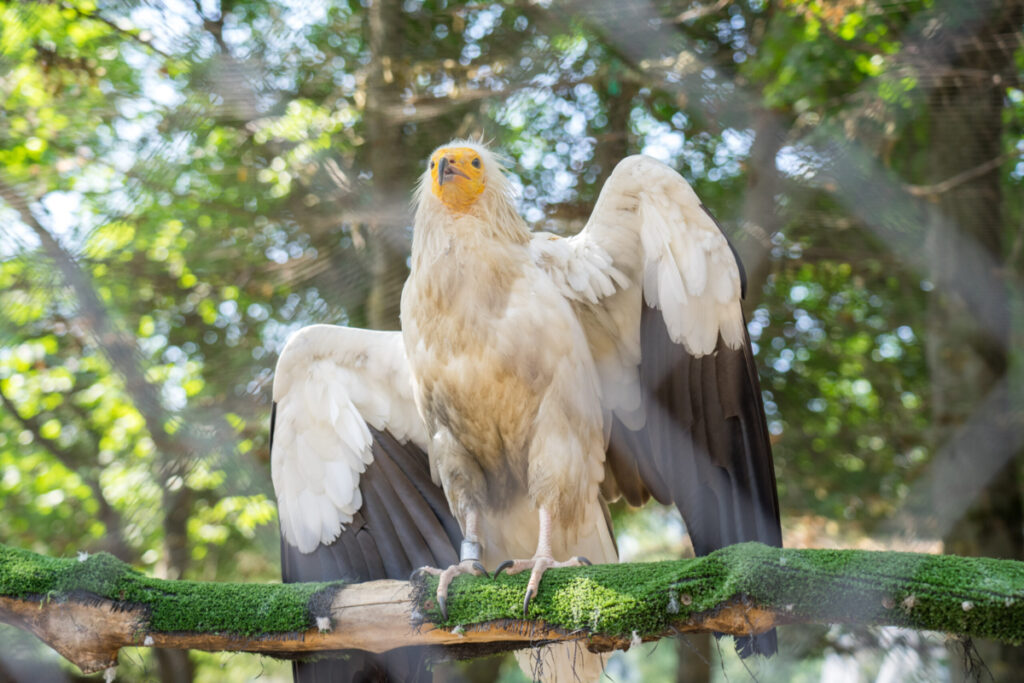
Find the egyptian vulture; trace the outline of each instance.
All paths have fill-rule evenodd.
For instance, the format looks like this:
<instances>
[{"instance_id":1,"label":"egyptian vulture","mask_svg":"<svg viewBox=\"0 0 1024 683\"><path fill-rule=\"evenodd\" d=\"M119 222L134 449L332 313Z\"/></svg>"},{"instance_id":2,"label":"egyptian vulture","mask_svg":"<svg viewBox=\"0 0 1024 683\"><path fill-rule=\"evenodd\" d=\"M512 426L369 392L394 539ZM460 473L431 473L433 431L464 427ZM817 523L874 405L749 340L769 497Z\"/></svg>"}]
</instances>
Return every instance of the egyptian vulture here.
<instances>
[{"instance_id":1,"label":"egyptian vulture","mask_svg":"<svg viewBox=\"0 0 1024 683\"><path fill-rule=\"evenodd\" d=\"M455 575L496 568L530 572L524 614L546 568L619 560L605 501L622 497L635 506L653 498L679 507L697 555L743 540L782 545L775 478L759 383L741 309L744 278L736 253L689 185L676 171L647 156L632 156L619 163L605 183L587 225L573 238L531 231L515 209L512 188L498 157L477 141L458 140L432 153L417 191L410 274L401 299L402 332L381 332L320 324L302 329L289 340L278 361L273 391L272 476L279 507L284 581L403 578L420 566L441 575L437 599L443 610L448 584ZM397 653L296 667L299 676L354 679L360 667L387 669L395 679L411 679L422 671L422 652ZM741 654L775 652L775 632L739 641Z\"/></svg>"}]
</instances>

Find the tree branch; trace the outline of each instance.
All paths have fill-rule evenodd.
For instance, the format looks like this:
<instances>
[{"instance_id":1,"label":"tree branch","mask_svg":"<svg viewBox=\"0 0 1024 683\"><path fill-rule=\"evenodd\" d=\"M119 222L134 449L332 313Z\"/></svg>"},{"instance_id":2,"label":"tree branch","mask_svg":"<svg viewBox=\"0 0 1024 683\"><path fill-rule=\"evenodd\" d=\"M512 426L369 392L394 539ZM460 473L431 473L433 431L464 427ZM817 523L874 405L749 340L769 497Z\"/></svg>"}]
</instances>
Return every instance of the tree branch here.
<instances>
[{"instance_id":1,"label":"tree branch","mask_svg":"<svg viewBox=\"0 0 1024 683\"><path fill-rule=\"evenodd\" d=\"M114 21L106 17L97 11L91 12L87 12L78 7L61 2L60 9L72 11L82 18L89 19L100 22L111 28L119 34L142 45L148 49L166 59L172 59L171 55L159 48L150 41L143 38L139 31L132 29L127 29L123 28Z\"/></svg>"},{"instance_id":2,"label":"tree branch","mask_svg":"<svg viewBox=\"0 0 1024 683\"><path fill-rule=\"evenodd\" d=\"M378 652L405 646L453 646L448 655L473 656L481 651L535 646L550 641L576 641L594 651L625 649L636 643L687 632L712 631L735 635L757 634L779 625L798 623L848 623L903 626L1018 642L1024 639L1024 563L1010 560L889 552L778 549L751 543L729 547L698 559L551 570L530 608L529 620L522 619L522 597L528 577L458 578L451 587L448 620L441 619L433 599L436 581L377 581L360 584L244 584L168 581L149 578L104 553L81 560L49 558L0 545L0 620L32 632L87 673L115 666L120 647L140 646L257 652L279 657L299 657L316 652L355 648Z\"/></svg>"},{"instance_id":3,"label":"tree branch","mask_svg":"<svg viewBox=\"0 0 1024 683\"><path fill-rule=\"evenodd\" d=\"M129 394L147 422L147 426L154 440L160 439L164 431L163 423L166 418L156 388L147 381L138 362L141 354L134 343L134 339L120 330L97 293L90 277L35 216L30 209L31 201L14 185L0 177L0 197L18 212L20 219L38 238L46 255L54 262L65 284L74 291L83 320L115 370L123 377Z\"/></svg>"},{"instance_id":4,"label":"tree branch","mask_svg":"<svg viewBox=\"0 0 1024 683\"><path fill-rule=\"evenodd\" d=\"M908 194L919 197L927 197L931 198L954 189L963 184L980 177L999 168L1002 164L1013 159L1021 156L1020 152L1015 150L998 156L972 168L968 169L942 181L931 185L905 185L904 187Z\"/></svg>"},{"instance_id":5,"label":"tree branch","mask_svg":"<svg viewBox=\"0 0 1024 683\"><path fill-rule=\"evenodd\" d=\"M674 17L671 21L674 23L684 23L690 21L701 19L709 15L720 12L729 4L729 0L717 0L714 4L706 5L696 5Z\"/></svg>"},{"instance_id":6,"label":"tree branch","mask_svg":"<svg viewBox=\"0 0 1024 683\"><path fill-rule=\"evenodd\" d=\"M133 336L124 330L101 299L89 274L36 217L30 207L33 202L15 185L6 181L0 172L0 197L16 210L21 220L39 239L44 252L55 264L64 282L74 293L83 322L109 361L111 366L123 379L126 391L142 417L160 456L160 476L166 480L187 474L190 454L208 450L200 444L196 435L186 431L177 439L171 440L164 426L172 417L162 404L158 389L146 379L142 366L142 354ZM174 490L165 489L163 495L165 519L165 543L171 568L179 574L184 573L189 557L185 541L185 526L193 492L187 485Z\"/></svg>"},{"instance_id":7,"label":"tree branch","mask_svg":"<svg viewBox=\"0 0 1024 683\"><path fill-rule=\"evenodd\" d=\"M87 461L77 449L63 447L57 440L46 437L42 434L42 425L37 416L26 417L21 414L18 408L6 394L0 384L0 402L17 421L33 435L34 440L49 452L69 471L76 472L90 490L99 507L99 518L108 532L103 542L104 548L112 552L118 557L125 560L137 559L137 554L127 543L124 538L124 524L121 515L108 501L98 479L82 465Z\"/></svg>"}]
</instances>

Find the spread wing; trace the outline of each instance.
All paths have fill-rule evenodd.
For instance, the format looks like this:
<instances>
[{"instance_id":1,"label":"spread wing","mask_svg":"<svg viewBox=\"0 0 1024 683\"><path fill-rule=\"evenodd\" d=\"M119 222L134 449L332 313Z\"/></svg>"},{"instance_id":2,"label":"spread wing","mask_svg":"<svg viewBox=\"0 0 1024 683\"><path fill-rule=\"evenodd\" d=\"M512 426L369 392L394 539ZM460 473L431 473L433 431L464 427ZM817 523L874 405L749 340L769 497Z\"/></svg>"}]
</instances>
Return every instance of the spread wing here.
<instances>
[{"instance_id":1,"label":"spread wing","mask_svg":"<svg viewBox=\"0 0 1024 683\"><path fill-rule=\"evenodd\" d=\"M425 428L413 404L411 379L400 334L316 324L299 331L289 341L278 362L274 385L274 408L271 431L272 474L281 525L282 578L286 582L337 580L406 579L418 566L447 566L455 562L462 535L440 488L432 482L425 450ZM427 653L421 648L394 651L383 655L350 652L345 658L295 663L295 680L432 680L424 662Z\"/></svg>"},{"instance_id":2,"label":"spread wing","mask_svg":"<svg viewBox=\"0 0 1024 683\"><path fill-rule=\"evenodd\" d=\"M734 542L755 541L781 546L776 483L759 382L742 314L743 274L735 253L688 183L672 169L649 157L635 156L622 160L607 180L588 223L578 235L564 239L538 232L531 244L535 258L577 308L600 374L608 435L606 494L622 494L631 504L640 505L651 496L664 503L674 503L681 511L696 552L701 555ZM741 651L771 654L776 648L773 633L740 643Z\"/></svg>"}]
</instances>

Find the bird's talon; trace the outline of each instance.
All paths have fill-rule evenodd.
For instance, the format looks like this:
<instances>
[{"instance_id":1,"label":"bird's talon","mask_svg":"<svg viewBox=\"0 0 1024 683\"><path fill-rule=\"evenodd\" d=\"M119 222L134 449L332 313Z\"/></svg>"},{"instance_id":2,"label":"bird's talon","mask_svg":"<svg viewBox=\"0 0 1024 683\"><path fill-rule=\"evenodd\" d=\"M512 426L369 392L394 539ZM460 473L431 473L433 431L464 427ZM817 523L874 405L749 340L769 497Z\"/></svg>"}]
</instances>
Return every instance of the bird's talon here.
<instances>
[{"instance_id":1,"label":"bird's talon","mask_svg":"<svg viewBox=\"0 0 1024 683\"><path fill-rule=\"evenodd\" d=\"M443 620L447 621L448 617L447 606L447 601L446 597L442 596L437 596L437 602L439 610Z\"/></svg>"},{"instance_id":2,"label":"bird's talon","mask_svg":"<svg viewBox=\"0 0 1024 683\"><path fill-rule=\"evenodd\" d=\"M526 594L524 599L523 610L524 619L528 618L528 610L532 597L534 597L534 588L529 588Z\"/></svg>"},{"instance_id":3,"label":"bird's talon","mask_svg":"<svg viewBox=\"0 0 1024 683\"><path fill-rule=\"evenodd\" d=\"M577 555L576 560L583 565L590 566L592 566L592 562L587 558L583 556L578 556Z\"/></svg>"},{"instance_id":4,"label":"bird's talon","mask_svg":"<svg viewBox=\"0 0 1024 683\"><path fill-rule=\"evenodd\" d=\"M482 563L478 562L473 562L473 568L481 574L487 578L491 578Z\"/></svg>"},{"instance_id":5,"label":"bird's talon","mask_svg":"<svg viewBox=\"0 0 1024 683\"><path fill-rule=\"evenodd\" d=\"M426 575L438 576L442 573L440 569L428 566L422 566L415 570L410 574L409 581L414 582L423 580Z\"/></svg>"},{"instance_id":6,"label":"bird's talon","mask_svg":"<svg viewBox=\"0 0 1024 683\"><path fill-rule=\"evenodd\" d=\"M506 560L499 565L494 572L494 579L501 573L514 565L514 560Z\"/></svg>"}]
</instances>

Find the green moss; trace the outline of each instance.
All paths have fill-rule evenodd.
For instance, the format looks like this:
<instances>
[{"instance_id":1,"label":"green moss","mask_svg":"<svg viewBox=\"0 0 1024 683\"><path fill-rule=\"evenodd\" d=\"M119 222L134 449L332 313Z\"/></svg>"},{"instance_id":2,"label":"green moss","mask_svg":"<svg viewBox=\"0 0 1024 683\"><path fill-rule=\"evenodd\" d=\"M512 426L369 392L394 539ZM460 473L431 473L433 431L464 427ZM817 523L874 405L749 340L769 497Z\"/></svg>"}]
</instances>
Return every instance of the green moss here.
<instances>
[{"instance_id":1,"label":"green moss","mask_svg":"<svg viewBox=\"0 0 1024 683\"><path fill-rule=\"evenodd\" d=\"M83 560L52 558L0 545L0 595L53 600L105 598L143 607L149 612L149 630L165 632L185 631L225 633L246 636L267 635L303 631L313 627L317 616L325 616L322 609L342 583L258 584L170 581L148 577L106 553L95 554Z\"/></svg>"},{"instance_id":2,"label":"green moss","mask_svg":"<svg viewBox=\"0 0 1024 683\"><path fill-rule=\"evenodd\" d=\"M886 552L776 549L758 544L741 544L698 559L552 570L545 575L539 594L531 603L529 617L569 631L580 630L616 636L657 636L692 615L707 612L730 600L743 599L799 621L889 624L993 638L1012 643L1024 642L1024 563L1007 560ZM316 616L325 616L334 593L342 584L252 584L169 581L150 578L105 553L91 556L83 561L45 557L0 545L0 596L55 600L107 598L147 608L151 630L229 633L248 636L304 631L314 626ZM432 600L437 580L427 576L419 593L419 611L432 621L451 627L521 619L527 574L494 578L459 577L450 590L449 620L442 622Z\"/></svg>"},{"instance_id":3,"label":"green moss","mask_svg":"<svg viewBox=\"0 0 1024 683\"><path fill-rule=\"evenodd\" d=\"M889 552L778 549L751 543L723 549L703 558L656 563L599 566L557 570L546 573L538 596L531 603L529 617L569 631L582 630L616 636L627 635L656 636L692 615L707 612L730 600L743 599L801 621L888 624L992 638L1015 643L1024 642L1024 563L1006 560ZM420 611L429 619L448 627L522 618L522 604L527 578L526 573L513 577L503 575L495 579L459 577L450 588L449 619L442 622L432 599L437 581L429 576L419 594Z\"/></svg>"}]
</instances>

